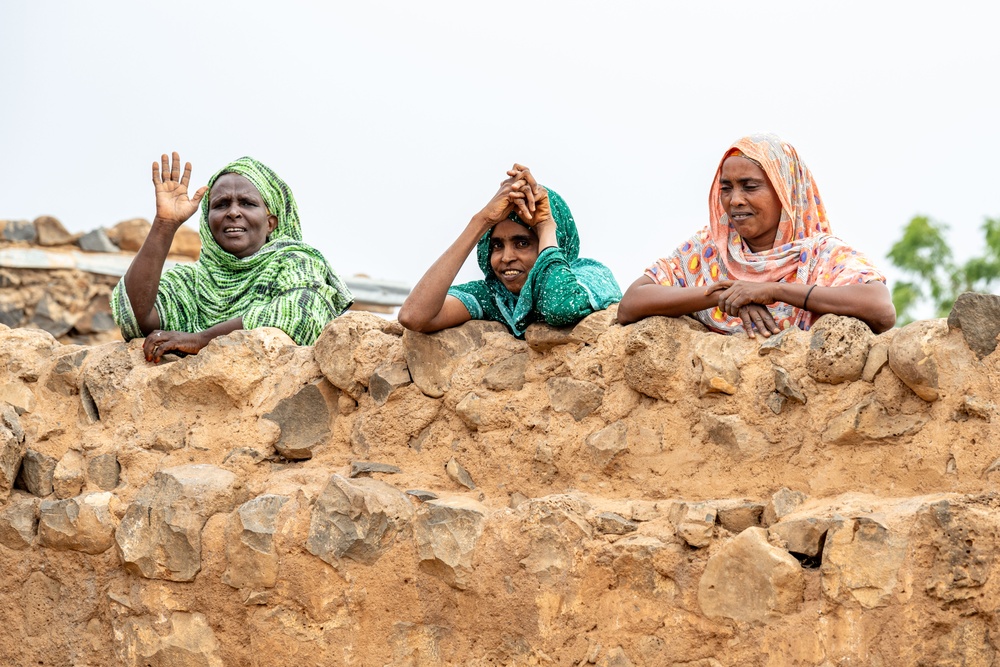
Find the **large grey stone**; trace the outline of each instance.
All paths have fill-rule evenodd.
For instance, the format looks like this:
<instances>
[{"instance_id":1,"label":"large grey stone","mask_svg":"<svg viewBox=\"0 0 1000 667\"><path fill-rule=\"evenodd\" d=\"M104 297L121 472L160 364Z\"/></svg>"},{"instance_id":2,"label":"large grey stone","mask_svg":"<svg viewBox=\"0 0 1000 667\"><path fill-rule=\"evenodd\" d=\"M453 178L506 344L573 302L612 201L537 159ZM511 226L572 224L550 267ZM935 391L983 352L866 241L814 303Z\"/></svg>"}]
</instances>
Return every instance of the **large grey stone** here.
<instances>
[{"instance_id":1,"label":"large grey stone","mask_svg":"<svg viewBox=\"0 0 1000 667\"><path fill-rule=\"evenodd\" d=\"M8 497L13 486L26 450L24 435L17 413L7 402L0 402L0 502L5 502Z\"/></svg>"},{"instance_id":2,"label":"large grey stone","mask_svg":"<svg viewBox=\"0 0 1000 667\"><path fill-rule=\"evenodd\" d=\"M331 411L330 403L319 384L326 384L322 378L319 382L308 384L295 394L280 401L274 409L262 417L277 424L280 429L280 436L274 446L278 453L290 460L306 460L312 458L314 448L327 442L331 435L330 425Z\"/></svg>"},{"instance_id":3,"label":"large grey stone","mask_svg":"<svg viewBox=\"0 0 1000 667\"><path fill-rule=\"evenodd\" d=\"M34 243L37 238L37 231L32 222L25 220L8 220L2 230L3 238L8 241L21 241L30 243Z\"/></svg>"},{"instance_id":4,"label":"large grey stone","mask_svg":"<svg viewBox=\"0 0 1000 667\"><path fill-rule=\"evenodd\" d=\"M425 395L436 398L444 395L451 385L451 378L455 370L466 356L482 348L485 343L484 336L489 333L507 333L506 327L500 323L477 320L473 320L462 325L431 334L423 334L407 330L403 336L404 351L407 365L414 383Z\"/></svg>"},{"instance_id":5,"label":"large grey stone","mask_svg":"<svg viewBox=\"0 0 1000 667\"><path fill-rule=\"evenodd\" d=\"M105 453L94 457L89 460L87 467L87 476L90 483L103 490L109 491L114 489L119 485L120 472L121 468L115 453Z\"/></svg>"},{"instance_id":6,"label":"large grey stone","mask_svg":"<svg viewBox=\"0 0 1000 667\"><path fill-rule=\"evenodd\" d=\"M969 347L980 359L992 353L997 348L997 337L1000 333L1000 295L965 292L957 298L947 319L949 329L959 329Z\"/></svg>"},{"instance_id":7,"label":"large grey stone","mask_svg":"<svg viewBox=\"0 0 1000 667\"><path fill-rule=\"evenodd\" d=\"M947 333L947 324L940 320L922 320L910 324L900 329L893 338L888 351L889 366L899 379L925 401L932 402L938 399L939 393L938 361L936 352L940 341Z\"/></svg>"},{"instance_id":8,"label":"large grey stone","mask_svg":"<svg viewBox=\"0 0 1000 667\"><path fill-rule=\"evenodd\" d=\"M699 583L698 600L704 614L711 618L729 618L740 622L757 623L775 620L798 611L803 595L805 583L802 569L797 560L787 552L770 544L763 528L748 528L718 549L709 559Z\"/></svg>"},{"instance_id":9,"label":"large grey stone","mask_svg":"<svg viewBox=\"0 0 1000 667\"><path fill-rule=\"evenodd\" d=\"M601 512L594 517L593 523L598 532L604 534L623 535L638 530L638 523L626 518L619 514L614 512Z\"/></svg>"},{"instance_id":10,"label":"large grey stone","mask_svg":"<svg viewBox=\"0 0 1000 667\"><path fill-rule=\"evenodd\" d=\"M34 314L29 322L32 327L46 331L57 338L69 332L75 324L75 316L50 295L46 294L36 305Z\"/></svg>"},{"instance_id":11,"label":"large grey stone","mask_svg":"<svg viewBox=\"0 0 1000 667\"><path fill-rule=\"evenodd\" d=\"M287 496L268 494L253 499L241 505L230 515L225 529L227 566L223 574L223 582L235 588L269 588L277 584L279 557L275 547L274 537L278 524L278 516L281 509L289 500Z\"/></svg>"},{"instance_id":12,"label":"large grey stone","mask_svg":"<svg viewBox=\"0 0 1000 667\"><path fill-rule=\"evenodd\" d=\"M717 501L713 504L716 508L719 523L723 528L737 535L747 528L760 526L765 508L764 504L750 501L732 500L730 501Z\"/></svg>"},{"instance_id":13,"label":"large grey stone","mask_svg":"<svg viewBox=\"0 0 1000 667\"><path fill-rule=\"evenodd\" d=\"M15 550L24 550L33 544L37 531L40 501L38 498L22 496L14 496L0 510L0 544Z\"/></svg>"},{"instance_id":14,"label":"large grey stone","mask_svg":"<svg viewBox=\"0 0 1000 667\"><path fill-rule=\"evenodd\" d=\"M809 376L817 381L832 384L855 381L861 378L874 335L866 324L855 318L828 314L820 317L811 327L810 347L806 357L806 366Z\"/></svg>"},{"instance_id":15,"label":"large grey stone","mask_svg":"<svg viewBox=\"0 0 1000 667\"><path fill-rule=\"evenodd\" d=\"M569 412L576 421L580 421L599 407L603 401L604 391L601 387L593 383L566 377L552 377L546 383L546 389L553 408L556 412Z\"/></svg>"},{"instance_id":16,"label":"large grey stone","mask_svg":"<svg viewBox=\"0 0 1000 667\"><path fill-rule=\"evenodd\" d=\"M21 467L17 480L17 486L40 498L53 493L53 476L55 468L58 462L55 458L27 448L22 460Z\"/></svg>"},{"instance_id":17,"label":"large grey stone","mask_svg":"<svg viewBox=\"0 0 1000 667\"><path fill-rule=\"evenodd\" d=\"M121 250L111 241L103 228L98 228L85 234L78 239L77 243L81 249L88 252L116 253Z\"/></svg>"},{"instance_id":18,"label":"large grey stone","mask_svg":"<svg viewBox=\"0 0 1000 667\"><path fill-rule=\"evenodd\" d=\"M384 405L390 396L395 390L408 385L412 382L409 371L405 363L401 362L380 365L376 368L369 381L369 392L377 405Z\"/></svg>"},{"instance_id":19,"label":"large grey stone","mask_svg":"<svg viewBox=\"0 0 1000 667\"><path fill-rule=\"evenodd\" d=\"M109 506L112 495L107 492L97 492L57 501L41 501L39 508L40 516L38 527L39 545L53 549L78 551L89 554L103 553L114 544L114 534L115 526Z\"/></svg>"},{"instance_id":20,"label":"large grey stone","mask_svg":"<svg viewBox=\"0 0 1000 667\"><path fill-rule=\"evenodd\" d=\"M414 536L420 568L439 578L458 590L465 590L471 581L473 570L473 559L475 548L482 533L487 511L486 507L477 501L463 497L455 497L450 499L430 500L423 503L417 511L414 522Z\"/></svg>"},{"instance_id":21,"label":"large grey stone","mask_svg":"<svg viewBox=\"0 0 1000 667\"><path fill-rule=\"evenodd\" d=\"M405 495L397 489L380 481L368 478L347 479L334 474L315 501L306 546L308 551L334 566L344 557L368 565L377 561L393 544L401 531L407 530L414 511Z\"/></svg>"},{"instance_id":22,"label":"large grey stone","mask_svg":"<svg viewBox=\"0 0 1000 667\"><path fill-rule=\"evenodd\" d=\"M129 506L115 533L115 538L120 556L126 568L134 573L147 578L174 581L192 581L201 568L201 531L208 518L217 513L230 511L235 504L237 479L233 473L213 465L195 464L166 469L154 474L153 478L141 489L136 498Z\"/></svg>"}]
</instances>

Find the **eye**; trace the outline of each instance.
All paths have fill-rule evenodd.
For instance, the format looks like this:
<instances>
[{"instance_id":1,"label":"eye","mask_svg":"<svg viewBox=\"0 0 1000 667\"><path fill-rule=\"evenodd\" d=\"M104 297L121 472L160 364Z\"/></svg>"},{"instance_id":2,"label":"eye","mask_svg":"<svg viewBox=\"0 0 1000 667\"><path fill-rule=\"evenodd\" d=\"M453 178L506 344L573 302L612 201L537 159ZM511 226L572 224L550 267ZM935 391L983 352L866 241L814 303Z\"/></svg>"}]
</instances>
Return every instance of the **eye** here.
<instances>
[{"instance_id":1,"label":"eye","mask_svg":"<svg viewBox=\"0 0 1000 667\"><path fill-rule=\"evenodd\" d=\"M211 207L214 209L220 209L228 207L228 200L223 199L219 199L212 203Z\"/></svg>"},{"instance_id":2,"label":"eye","mask_svg":"<svg viewBox=\"0 0 1000 667\"><path fill-rule=\"evenodd\" d=\"M732 190L732 186L728 184L722 184L720 187L721 192L724 193L728 194Z\"/></svg>"},{"instance_id":3,"label":"eye","mask_svg":"<svg viewBox=\"0 0 1000 667\"><path fill-rule=\"evenodd\" d=\"M502 247L502 242L495 240L490 242L490 249L491 253L500 250Z\"/></svg>"},{"instance_id":4,"label":"eye","mask_svg":"<svg viewBox=\"0 0 1000 667\"><path fill-rule=\"evenodd\" d=\"M516 242L516 247L520 249L524 249L529 247L530 245L530 241L522 239L521 239Z\"/></svg>"},{"instance_id":5,"label":"eye","mask_svg":"<svg viewBox=\"0 0 1000 667\"><path fill-rule=\"evenodd\" d=\"M258 206L257 202L253 200L249 199L241 199L240 202L241 205L247 207L254 207Z\"/></svg>"}]
</instances>

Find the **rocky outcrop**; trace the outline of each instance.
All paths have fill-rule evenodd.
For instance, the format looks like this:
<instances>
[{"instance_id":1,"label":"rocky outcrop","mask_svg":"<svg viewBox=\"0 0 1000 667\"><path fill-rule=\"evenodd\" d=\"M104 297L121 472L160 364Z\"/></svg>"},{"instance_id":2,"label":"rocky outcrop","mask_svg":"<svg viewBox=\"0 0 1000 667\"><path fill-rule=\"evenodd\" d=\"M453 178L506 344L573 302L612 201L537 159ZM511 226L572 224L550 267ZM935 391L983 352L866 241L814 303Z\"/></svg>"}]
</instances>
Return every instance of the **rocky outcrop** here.
<instances>
[{"instance_id":1,"label":"rocky outcrop","mask_svg":"<svg viewBox=\"0 0 1000 667\"><path fill-rule=\"evenodd\" d=\"M315 348L295 346L278 330L242 331L217 339L197 355L146 364L140 342L62 347L46 332L0 328L0 561L0 582L0 664L240 665L317 664L432 665L812 665L989 665L997 662L995 593L1000 579L1000 450L1000 353L975 336L977 300L965 300L955 323L924 321L876 337L853 319L825 316L810 333L791 329L767 340L713 335L687 319L651 318L626 328L613 324L613 308L563 330L534 325L519 342L493 324L473 322L437 335L403 333L397 323L354 312L330 322Z\"/></svg>"}]
</instances>

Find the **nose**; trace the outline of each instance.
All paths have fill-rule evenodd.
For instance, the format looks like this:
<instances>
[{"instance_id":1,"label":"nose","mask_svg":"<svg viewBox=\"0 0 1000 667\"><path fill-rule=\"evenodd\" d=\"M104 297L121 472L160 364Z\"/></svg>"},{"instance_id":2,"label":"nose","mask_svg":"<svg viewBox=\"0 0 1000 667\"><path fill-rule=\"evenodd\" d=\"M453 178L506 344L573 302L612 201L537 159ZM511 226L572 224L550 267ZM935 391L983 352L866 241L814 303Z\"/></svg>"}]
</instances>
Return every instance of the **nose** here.
<instances>
[{"instance_id":1,"label":"nose","mask_svg":"<svg viewBox=\"0 0 1000 667\"><path fill-rule=\"evenodd\" d=\"M502 262L509 262L514 260L515 258L513 251L512 246L508 244L504 244L501 248L501 256L500 258Z\"/></svg>"},{"instance_id":2,"label":"nose","mask_svg":"<svg viewBox=\"0 0 1000 667\"><path fill-rule=\"evenodd\" d=\"M746 198L742 188L734 187L730 193L730 206L738 206L742 205L746 203Z\"/></svg>"},{"instance_id":3,"label":"nose","mask_svg":"<svg viewBox=\"0 0 1000 667\"><path fill-rule=\"evenodd\" d=\"M233 201L229 206L225 215L229 218L237 218L241 217L241 210L237 202Z\"/></svg>"}]
</instances>

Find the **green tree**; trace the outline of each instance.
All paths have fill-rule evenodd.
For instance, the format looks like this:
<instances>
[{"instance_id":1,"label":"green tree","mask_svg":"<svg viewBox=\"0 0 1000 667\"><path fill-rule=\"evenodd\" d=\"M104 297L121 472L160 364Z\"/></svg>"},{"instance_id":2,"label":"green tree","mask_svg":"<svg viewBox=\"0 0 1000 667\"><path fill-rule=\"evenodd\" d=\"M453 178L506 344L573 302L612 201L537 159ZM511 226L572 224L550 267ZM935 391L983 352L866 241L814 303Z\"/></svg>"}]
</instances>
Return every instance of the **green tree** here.
<instances>
[{"instance_id":1,"label":"green tree","mask_svg":"<svg viewBox=\"0 0 1000 667\"><path fill-rule=\"evenodd\" d=\"M934 308L936 317L947 317L957 296L966 291L989 292L994 283L1000 283L1000 219L987 218L982 227L985 234L985 247L982 253L961 264L955 262L952 250L944 237L948 226L933 221L925 216L916 216L905 226L902 238L893 245L888 255L891 262L907 276L907 280L898 282L892 289L892 297L897 313L897 323L902 326L913 320L912 312L922 304L928 303Z\"/></svg>"}]
</instances>

